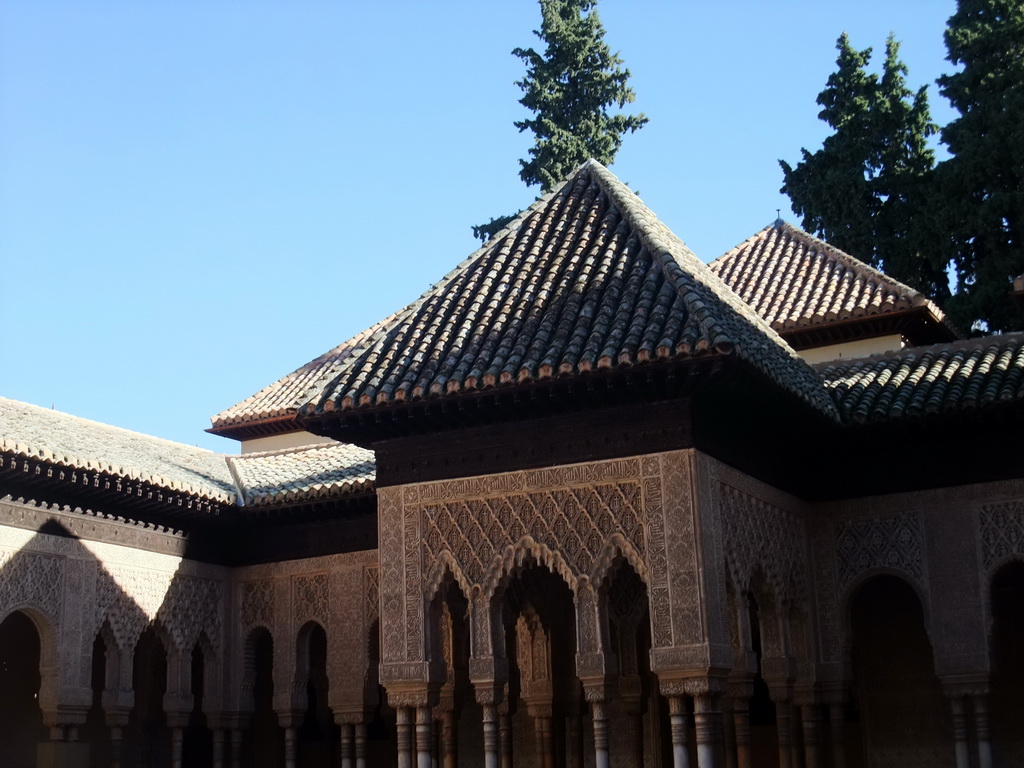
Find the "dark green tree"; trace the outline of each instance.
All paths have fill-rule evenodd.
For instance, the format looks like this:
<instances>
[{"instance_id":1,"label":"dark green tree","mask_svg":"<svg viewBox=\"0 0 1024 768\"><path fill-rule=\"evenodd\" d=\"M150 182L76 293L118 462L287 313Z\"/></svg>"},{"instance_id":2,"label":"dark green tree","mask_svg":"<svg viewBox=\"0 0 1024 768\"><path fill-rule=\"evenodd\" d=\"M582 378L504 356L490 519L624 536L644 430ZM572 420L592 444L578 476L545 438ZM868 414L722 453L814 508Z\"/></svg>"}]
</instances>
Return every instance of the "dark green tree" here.
<instances>
[{"instance_id":1,"label":"dark green tree","mask_svg":"<svg viewBox=\"0 0 1024 768\"><path fill-rule=\"evenodd\" d=\"M612 163L625 135L641 128L647 121L646 116L624 114L618 111L636 98L628 84L630 73L604 40L605 30L594 7L597 0L540 0L542 19L541 29L533 31L545 46L542 54L533 48L517 48L512 53L524 61L527 67L526 76L516 84L525 92L520 102L533 113L533 117L514 123L520 131L531 130L536 138L528 160L521 160L520 178L529 186L539 185L543 193L548 192L577 166L591 157L608 166ZM507 216L473 228L475 236L485 242L514 217Z\"/></svg>"},{"instance_id":2,"label":"dark green tree","mask_svg":"<svg viewBox=\"0 0 1024 768\"><path fill-rule=\"evenodd\" d=\"M816 153L802 149L802 160L794 167L780 160L784 176L783 193L789 195L794 211L802 217L802 226L832 244L880 268L943 302L948 296L947 259L935 229L930 181L935 158L926 141L937 129L930 117L925 86L914 92L906 84L907 68L899 58L899 45L890 34L881 76L868 71L872 49L855 50L845 33L837 41L837 68L816 100L822 109L818 116L834 130Z\"/></svg>"},{"instance_id":3,"label":"dark green tree","mask_svg":"<svg viewBox=\"0 0 1024 768\"><path fill-rule=\"evenodd\" d=\"M1024 328L1024 315L1013 303L1011 291L1013 277L1024 273L1024 5L1018 0L959 0L956 12L949 20L945 36L949 62L962 68L958 72L939 78L940 91L960 114L942 130L941 138L952 156L940 165L939 178L945 204L942 209L952 236L954 261L958 280L957 292L949 304L950 313L962 326L994 332Z\"/></svg>"}]
</instances>

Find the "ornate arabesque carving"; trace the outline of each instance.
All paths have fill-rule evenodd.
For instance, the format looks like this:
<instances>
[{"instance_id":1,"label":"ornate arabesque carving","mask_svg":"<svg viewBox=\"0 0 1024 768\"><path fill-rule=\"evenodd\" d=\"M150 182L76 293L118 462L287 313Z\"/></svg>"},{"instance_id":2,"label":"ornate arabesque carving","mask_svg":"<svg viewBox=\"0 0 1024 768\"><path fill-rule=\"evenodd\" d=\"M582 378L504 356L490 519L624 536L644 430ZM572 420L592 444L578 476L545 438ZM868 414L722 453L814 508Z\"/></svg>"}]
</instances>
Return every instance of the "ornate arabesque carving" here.
<instances>
[{"instance_id":1,"label":"ornate arabesque carving","mask_svg":"<svg viewBox=\"0 0 1024 768\"><path fill-rule=\"evenodd\" d=\"M382 635L382 669L404 662L422 661L424 608L446 573L451 573L465 595L485 595L484 603L472 599L473 654L490 654L486 600L509 574L529 561L544 564L564 577L577 596L601 582L617 556L624 556L645 582L664 599L652 598L652 605L664 604L653 618L655 644L672 645L673 638L669 592L697 624L684 629L696 638L701 635L689 454L682 452L652 456L379 489ZM583 619L578 627L581 646L601 647L595 630ZM666 499L674 518L670 534L665 530ZM687 572L669 585L668 572L678 572L683 563ZM671 495L663 490L669 474L674 484ZM680 617L680 626L694 623Z\"/></svg>"},{"instance_id":2,"label":"ornate arabesque carving","mask_svg":"<svg viewBox=\"0 0 1024 768\"><path fill-rule=\"evenodd\" d=\"M979 521L982 561L984 568L990 570L1007 558L1016 555L1024 555L1024 501L1014 501L982 506L979 513Z\"/></svg>"},{"instance_id":3,"label":"ornate arabesque carving","mask_svg":"<svg viewBox=\"0 0 1024 768\"><path fill-rule=\"evenodd\" d=\"M366 621L368 625L379 617L380 589L380 572L378 567L369 567L364 569L364 593L366 597L365 610Z\"/></svg>"},{"instance_id":4,"label":"ornate arabesque carving","mask_svg":"<svg viewBox=\"0 0 1024 768\"><path fill-rule=\"evenodd\" d=\"M0 618L19 606L32 606L55 620L59 616L63 597L65 562L63 557L27 552L13 552L0 550Z\"/></svg>"},{"instance_id":5,"label":"ornate arabesque carving","mask_svg":"<svg viewBox=\"0 0 1024 768\"><path fill-rule=\"evenodd\" d=\"M325 629L329 628L329 578L327 573L314 573L295 576L292 583L293 595L293 616L296 626L310 620L315 620Z\"/></svg>"},{"instance_id":6,"label":"ornate arabesque carving","mask_svg":"<svg viewBox=\"0 0 1024 768\"><path fill-rule=\"evenodd\" d=\"M917 514L901 514L891 516L842 521L837 527L835 541L837 560L838 587L842 592L860 575L874 568L885 568L902 571L919 584L924 584L925 573L921 524Z\"/></svg>"},{"instance_id":7,"label":"ornate arabesque carving","mask_svg":"<svg viewBox=\"0 0 1024 768\"><path fill-rule=\"evenodd\" d=\"M221 636L222 584L216 580L183 574L117 565L97 566L96 610L94 618L95 631L107 620L119 646L123 648L133 646L148 625L158 619L178 649L183 651L192 647L204 631L213 646L219 645Z\"/></svg>"},{"instance_id":8,"label":"ornate arabesque carving","mask_svg":"<svg viewBox=\"0 0 1024 768\"><path fill-rule=\"evenodd\" d=\"M254 626L259 625L269 628L273 628L274 602L274 584L272 580L244 581L240 586L241 596L241 619L243 628L248 629Z\"/></svg>"},{"instance_id":9,"label":"ornate arabesque carving","mask_svg":"<svg viewBox=\"0 0 1024 768\"><path fill-rule=\"evenodd\" d=\"M804 567L804 532L801 518L764 500L722 482L719 486L725 541L726 561L732 581L741 590L749 590L756 575L762 576L780 601L787 603L804 598L806 579Z\"/></svg>"}]
</instances>

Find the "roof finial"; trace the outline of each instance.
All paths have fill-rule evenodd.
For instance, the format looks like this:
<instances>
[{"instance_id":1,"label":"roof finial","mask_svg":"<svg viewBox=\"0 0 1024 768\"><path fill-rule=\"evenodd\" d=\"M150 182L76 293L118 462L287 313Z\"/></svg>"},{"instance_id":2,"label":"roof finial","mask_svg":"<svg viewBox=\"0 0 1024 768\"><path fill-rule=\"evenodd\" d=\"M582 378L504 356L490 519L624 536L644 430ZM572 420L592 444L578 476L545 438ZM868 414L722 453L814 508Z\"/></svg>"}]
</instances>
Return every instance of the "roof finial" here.
<instances>
[{"instance_id":1,"label":"roof finial","mask_svg":"<svg viewBox=\"0 0 1024 768\"><path fill-rule=\"evenodd\" d=\"M777 217L773 225L774 228L777 229L781 228L784 223L785 223L781 217L781 208L776 208Z\"/></svg>"}]
</instances>

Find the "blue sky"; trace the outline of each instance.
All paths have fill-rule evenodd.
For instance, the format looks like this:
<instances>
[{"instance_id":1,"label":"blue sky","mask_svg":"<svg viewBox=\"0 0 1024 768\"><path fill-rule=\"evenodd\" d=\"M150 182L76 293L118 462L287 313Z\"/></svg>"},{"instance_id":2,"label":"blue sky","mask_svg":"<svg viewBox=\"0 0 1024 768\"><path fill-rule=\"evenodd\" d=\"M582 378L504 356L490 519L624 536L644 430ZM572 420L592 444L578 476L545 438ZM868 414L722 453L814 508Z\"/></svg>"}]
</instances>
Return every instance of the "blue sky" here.
<instances>
[{"instance_id":1,"label":"blue sky","mask_svg":"<svg viewBox=\"0 0 1024 768\"><path fill-rule=\"evenodd\" d=\"M535 2L230 2L226 0L70 1L0 0L0 270L5 326L0 335L0 394L166 438L230 452L236 443L204 433L210 417L414 299L476 247L469 226L520 209L536 196L518 180L518 162L532 142L511 124L527 114L518 103L522 64L509 51L535 44L540 10ZM621 53L649 125L627 139L612 169L704 260L709 261L788 211L777 159L798 160L801 146L815 150L827 133L814 100L834 66L836 37L846 30L857 48L873 47L880 66L887 33L896 33L912 87L928 84L933 116L941 125L953 117L933 80L948 70L942 36L953 0L672 2L605 0L598 5L611 47Z\"/></svg>"}]
</instances>

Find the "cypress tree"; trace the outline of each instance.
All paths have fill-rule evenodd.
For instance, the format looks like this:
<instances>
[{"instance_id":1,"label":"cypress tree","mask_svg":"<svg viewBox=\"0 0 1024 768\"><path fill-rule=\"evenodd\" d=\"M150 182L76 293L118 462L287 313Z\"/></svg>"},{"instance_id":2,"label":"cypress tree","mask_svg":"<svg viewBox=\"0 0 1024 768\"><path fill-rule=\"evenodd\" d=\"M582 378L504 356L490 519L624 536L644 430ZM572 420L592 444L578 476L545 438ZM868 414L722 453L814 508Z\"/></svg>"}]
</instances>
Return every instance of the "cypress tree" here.
<instances>
[{"instance_id":1,"label":"cypress tree","mask_svg":"<svg viewBox=\"0 0 1024 768\"><path fill-rule=\"evenodd\" d=\"M540 0L542 24L534 33L544 44L543 54L532 48L516 48L512 53L524 61L527 68L526 76L516 83L524 93L519 102L533 113L533 117L514 123L520 131L533 131L536 140L527 160L520 160L520 177L529 186L539 185L545 194L586 159L593 158L608 166L612 163L625 135L641 128L648 120L643 114L631 115L618 112L636 97L629 85L630 70L622 68L623 60L604 42L605 30L594 7L597 0ZM474 235L485 242L514 216L506 216L473 228Z\"/></svg>"},{"instance_id":2,"label":"cypress tree","mask_svg":"<svg viewBox=\"0 0 1024 768\"><path fill-rule=\"evenodd\" d=\"M1024 328L1024 316L1011 299L1012 278L1024 272L1024 5L1018 0L959 0L956 13L949 20L945 36L949 62L962 67L961 71L939 78L940 91L961 115L943 128L941 137L952 156L941 164L939 176L945 204L943 209L952 238L958 288L949 306L952 315L962 326L992 332Z\"/></svg>"},{"instance_id":3,"label":"cypress tree","mask_svg":"<svg viewBox=\"0 0 1024 768\"><path fill-rule=\"evenodd\" d=\"M789 195L794 211L802 217L802 226L832 244L880 268L942 302L948 295L948 281L944 268L945 260L931 219L928 181L934 167L934 156L926 141L938 128L931 122L925 86L912 92L906 84L907 67L899 58L899 43L889 36L881 77L868 71L872 49L854 50L846 33L837 40L837 68L816 100L822 109L818 116L834 130L816 153L802 149L802 160L794 167L780 160L784 176L783 193Z\"/></svg>"}]
</instances>

